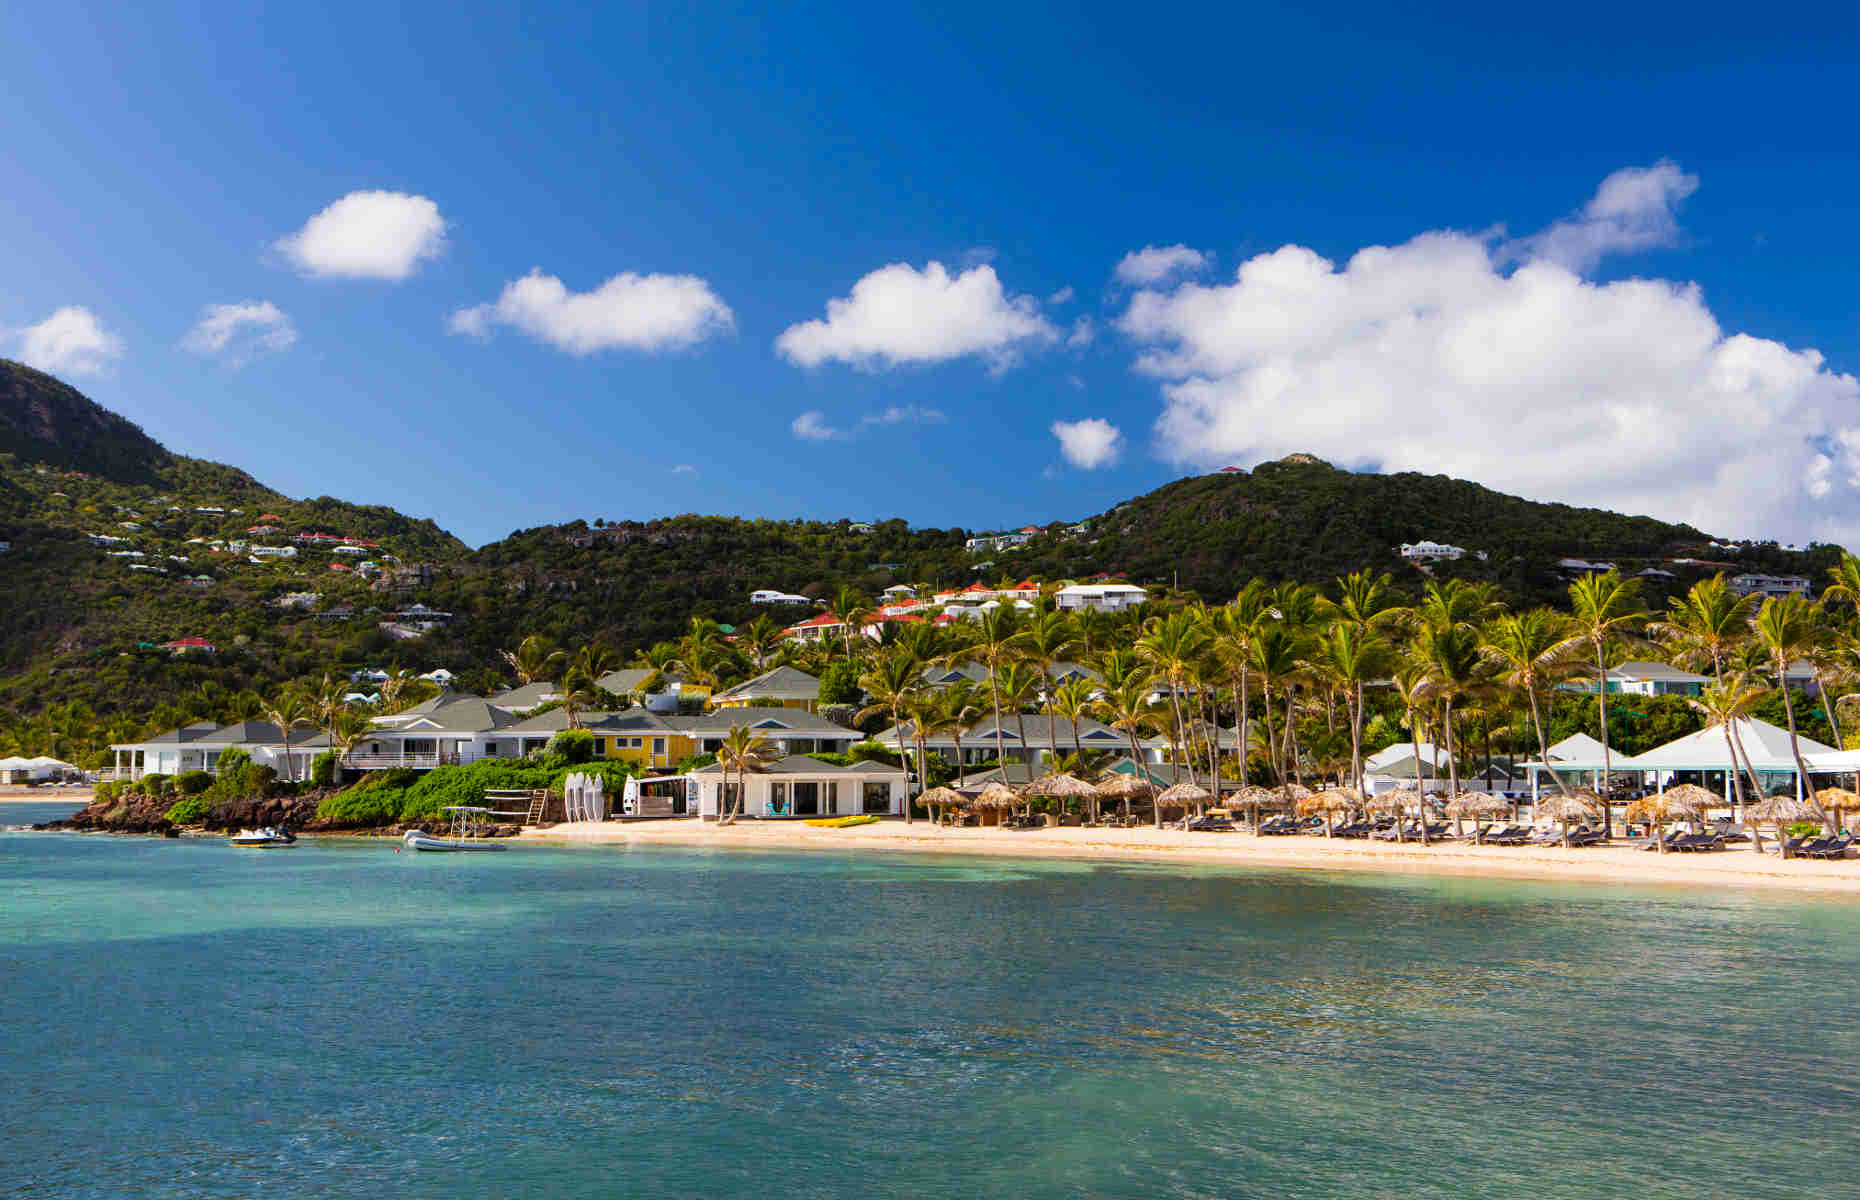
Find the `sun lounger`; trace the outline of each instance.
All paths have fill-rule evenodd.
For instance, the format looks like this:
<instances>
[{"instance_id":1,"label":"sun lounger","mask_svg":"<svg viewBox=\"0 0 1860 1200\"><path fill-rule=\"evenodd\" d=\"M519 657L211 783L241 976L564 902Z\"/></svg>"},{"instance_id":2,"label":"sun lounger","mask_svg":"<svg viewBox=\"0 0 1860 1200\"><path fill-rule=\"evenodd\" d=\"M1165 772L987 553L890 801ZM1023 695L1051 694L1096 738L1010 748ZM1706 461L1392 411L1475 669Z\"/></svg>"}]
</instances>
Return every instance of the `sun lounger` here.
<instances>
[{"instance_id":1,"label":"sun lounger","mask_svg":"<svg viewBox=\"0 0 1860 1200\"><path fill-rule=\"evenodd\" d=\"M1848 849L1853 845L1854 839L1852 835L1844 834L1837 837L1822 839L1822 843L1804 850L1803 856L1827 860L1846 858Z\"/></svg>"},{"instance_id":2,"label":"sun lounger","mask_svg":"<svg viewBox=\"0 0 1860 1200\"><path fill-rule=\"evenodd\" d=\"M1573 847L1587 847L1601 844L1607 840L1604 830L1586 828L1572 833L1568 843Z\"/></svg>"}]
</instances>

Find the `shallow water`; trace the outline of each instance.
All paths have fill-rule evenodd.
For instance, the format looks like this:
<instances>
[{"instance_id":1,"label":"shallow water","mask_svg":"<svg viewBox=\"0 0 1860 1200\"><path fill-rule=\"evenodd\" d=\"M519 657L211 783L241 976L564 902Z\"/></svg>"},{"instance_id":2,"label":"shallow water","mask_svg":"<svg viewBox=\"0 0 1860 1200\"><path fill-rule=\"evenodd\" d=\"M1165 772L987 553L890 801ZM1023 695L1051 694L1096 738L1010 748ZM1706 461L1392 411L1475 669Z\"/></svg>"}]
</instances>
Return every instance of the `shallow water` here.
<instances>
[{"instance_id":1,"label":"shallow water","mask_svg":"<svg viewBox=\"0 0 1860 1200\"><path fill-rule=\"evenodd\" d=\"M389 842L307 840L291 851L235 851L219 841L0 835L0 977L3 987L0 1194L30 1196L617 1195L1656 1196L1825 1194L1849 1173L1845 1143L1860 1105L1850 1066L1860 906L1794 895L1562 886L1515 882L825 853L525 848L483 857L397 854Z\"/></svg>"}]
</instances>

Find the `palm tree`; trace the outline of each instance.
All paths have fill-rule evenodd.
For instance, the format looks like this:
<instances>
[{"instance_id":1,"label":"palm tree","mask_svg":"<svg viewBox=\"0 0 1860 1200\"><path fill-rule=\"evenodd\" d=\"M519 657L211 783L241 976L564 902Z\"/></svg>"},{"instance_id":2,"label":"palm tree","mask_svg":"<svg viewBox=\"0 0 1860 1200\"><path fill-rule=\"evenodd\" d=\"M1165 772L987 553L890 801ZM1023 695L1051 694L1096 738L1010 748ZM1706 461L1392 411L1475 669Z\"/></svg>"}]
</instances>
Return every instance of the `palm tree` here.
<instances>
[{"instance_id":1,"label":"palm tree","mask_svg":"<svg viewBox=\"0 0 1860 1200\"><path fill-rule=\"evenodd\" d=\"M1005 766L1004 737L1000 726L999 713L1003 710L996 677L1018 652L1021 632L1016 610L1007 605L983 612L973 631L977 641L953 657L976 662L987 669L996 721L996 736L997 762Z\"/></svg>"},{"instance_id":2,"label":"palm tree","mask_svg":"<svg viewBox=\"0 0 1860 1200\"><path fill-rule=\"evenodd\" d=\"M1082 758L1082 746L1079 729L1081 722L1092 714L1094 683L1082 678L1073 678L1058 687L1049 704L1050 710L1071 723L1075 759Z\"/></svg>"},{"instance_id":3,"label":"palm tree","mask_svg":"<svg viewBox=\"0 0 1860 1200\"><path fill-rule=\"evenodd\" d=\"M1757 603L1753 596L1741 596L1731 589L1721 572L1709 578L1695 582L1684 596L1670 598L1666 618L1647 625L1647 632L1655 639L1673 648L1681 665L1700 666L1709 663L1715 680L1723 680L1725 659L1751 636L1750 621Z\"/></svg>"},{"instance_id":4,"label":"palm tree","mask_svg":"<svg viewBox=\"0 0 1860 1200\"><path fill-rule=\"evenodd\" d=\"M1567 618L1551 609L1541 608L1518 614L1506 614L1486 625L1484 654L1502 684L1527 696L1533 729L1540 749L1539 761L1548 765L1547 739L1541 709L1541 699L1553 687L1573 672L1581 645L1569 637ZM1567 783L1554 771L1549 772L1560 791L1567 793Z\"/></svg>"},{"instance_id":5,"label":"palm tree","mask_svg":"<svg viewBox=\"0 0 1860 1200\"><path fill-rule=\"evenodd\" d=\"M1752 623L1757 640L1767 654L1777 687L1782 692L1792 756L1798 773L1798 786L1807 803L1814 807L1824 828L1828 827L1828 818L1813 797L1808 771L1799 749L1799 737L1786 676L1789 663L1809 652L1820 636L1813 605L1799 593L1766 598Z\"/></svg>"},{"instance_id":6,"label":"palm tree","mask_svg":"<svg viewBox=\"0 0 1860 1200\"><path fill-rule=\"evenodd\" d=\"M772 747L761 734L742 726L733 726L720 741L716 753L716 759L723 771L725 790L725 800L719 814L719 825L732 824L741 808L748 773L758 772L771 755ZM737 775L737 787L732 795L729 786L729 775L733 770Z\"/></svg>"},{"instance_id":7,"label":"palm tree","mask_svg":"<svg viewBox=\"0 0 1860 1200\"><path fill-rule=\"evenodd\" d=\"M1167 685L1177 741L1176 762L1188 757L1190 783L1197 782L1194 758L1185 755L1186 726L1181 701L1182 692L1190 685L1196 660L1208 649L1211 634L1192 612L1185 610L1149 619L1134 647Z\"/></svg>"},{"instance_id":8,"label":"palm tree","mask_svg":"<svg viewBox=\"0 0 1860 1200\"><path fill-rule=\"evenodd\" d=\"M1281 746L1273 725L1274 687L1282 687L1289 697L1294 678L1301 665L1301 649L1297 635L1282 623L1275 622L1260 631L1249 646L1248 665L1251 672L1261 680L1264 702L1263 709L1267 727L1267 742L1270 763L1282 786L1288 782L1286 766L1281 756Z\"/></svg>"},{"instance_id":9,"label":"palm tree","mask_svg":"<svg viewBox=\"0 0 1860 1200\"><path fill-rule=\"evenodd\" d=\"M1241 783L1246 783L1246 764L1252 741L1250 734L1250 704L1251 648L1269 615L1269 593L1261 581L1253 579L1240 590L1233 601L1213 614L1212 651L1227 672L1233 686L1239 748Z\"/></svg>"},{"instance_id":10,"label":"palm tree","mask_svg":"<svg viewBox=\"0 0 1860 1200\"><path fill-rule=\"evenodd\" d=\"M578 666L574 666L564 673L561 683L561 700L569 729L581 729L579 715L581 711L599 702L599 690L593 679Z\"/></svg>"},{"instance_id":11,"label":"palm tree","mask_svg":"<svg viewBox=\"0 0 1860 1200\"><path fill-rule=\"evenodd\" d=\"M1738 732L1738 723L1750 716L1761 696L1760 690L1750 685L1747 675L1738 672L1704 689L1699 697L1688 699L1688 705L1722 728L1731 767L1727 774L1729 785L1727 789L1735 815L1745 804L1740 779L1740 771L1748 771L1752 798L1762 795L1761 783L1744 752ZM1752 826L1754 848L1761 852L1761 835Z\"/></svg>"},{"instance_id":12,"label":"palm tree","mask_svg":"<svg viewBox=\"0 0 1860 1200\"><path fill-rule=\"evenodd\" d=\"M520 685L546 680L563 666L565 657L561 651L554 649L548 639L540 635L532 634L522 639L516 651L498 650L499 656L511 667Z\"/></svg>"},{"instance_id":13,"label":"palm tree","mask_svg":"<svg viewBox=\"0 0 1860 1200\"><path fill-rule=\"evenodd\" d=\"M397 712L401 696L417 679L416 674L409 669L401 668L389 672L387 678L379 684L380 711L389 714Z\"/></svg>"},{"instance_id":14,"label":"palm tree","mask_svg":"<svg viewBox=\"0 0 1860 1200\"><path fill-rule=\"evenodd\" d=\"M869 600L856 588L850 585L842 585L837 591L831 608L842 623L844 647L849 660L854 656L853 637L876 613Z\"/></svg>"},{"instance_id":15,"label":"palm tree","mask_svg":"<svg viewBox=\"0 0 1860 1200\"><path fill-rule=\"evenodd\" d=\"M1427 675L1426 693L1439 699L1443 708L1443 725L1450 778L1450 796L1459 794L1453 712L1456 701L1472 697L1489 683L1490 672L1481 654L1477 634L1466 625L1455 625L1442 629L1428 627L1424 630L1414 650ZM1425 818L1422 836L1425 842Z\"/></svg>"},{"instance_id":16,"label":"palm tree","mask_svg":"<svg viewBox=\"0 0 1860 1200\"><path fill-rule=\"evenodd\" d=\"M1072 620L1066 613L1048 612L1034 617L1023 632L1021 651L1024 660L1038 671L1040 682L1040 697L1048 720L1049 754L1054 763L1059 759L1054 716L1052 671L1055 664L1074 652L1078 643Z\"/></svg>"},{"instance_id":17,"label":"palm tree","mask_svg":"<svg viewBox=\"0 0 1860 1200\"><path fill-rule=\"evenodd\" d=\"M991 685L1004 708L996 712L997 725L1007 712L1015 716L1019 743L1024 753L1032 755L1026 734L1025 723L1026 707L1036 701L1040 686L1040 678L1028 665L1016 658L1006 664L991 677ZM1005 782L1005 763L1002 763L1003 778Z\"/></svg>"},{"instance_id":18,"label":"palm tree","mask_svg":"<svg viewBox=\"0 0 1860 1200\"><path fill-rule=\"evenodd\" d=\"M781 642L781 628L764 612L737 629L737 644L745 649L752 657L758 672L765 670L767 655Z\"/></svg>"},{"instance_id":19,"label":"palm tree","mask_svg":"<svg viewBox=\"0 0 1860 1200\"><path fill-rule=\"evenodd\" d=\"M1153 680L1146 670L1138 669L1119 679L1106 679L1102 695L1096 702L1096 707L1107 724L1125 733L1128 741L1131 760L1137 770L1143 771L1143 760L1138 743L1139 733L1150 723L1152 712L1148 698ZM1155 824L1160 827L1160 808L1155 814ZM1128 798L1124 803L1124 814L1128 817Z\"/></svg>"},{"instance_id":20,"label":"palm tree","mask_svg":"<svg viewBox=\"0 0 1860 1200\"><path fill-rule=\"evenodd\" d=\"M973 681L963 679L936 690L939 706L938 727L948 731L954 740L958 771L958 787L966 781L966 763L962 743L962 733L982 715L977 686Z\"/></svg>"},{"instance_id":21,"label":"palm tree","mask_svg":"<svg viewBox=\"0 0 1860 1200\"><path fill-rule=\"evenodd\" d=\"M893 724L901 765L905 768L908 785L910 764L905 749L904 715L922 687L922 664L907 652L895 649L877 661L873 668L860 677L859 684L871 701L859 714L857 719L863 721L875 715L889 714ZM918 763L919 792L926 786L922 761ZM912 822L912 809L907 797L905 815L907 824Z\"/></svg>"},{"instance_id":22,"label":"palm tree","mask_svg":"<svg viewBox=\"0 0 1860 1200\"><path fill-rule=\"evenodd\" d=\"M1443 581L1429 581L1425 587L1422 603L1415 614L1423 626L1437 629L1459 626L1474 627L1496 615L1503 608L1496 597L1496 585L1488 582L1475 582L1454 578Z\"/></svg>"},{"instance_id":23,"label":"palm tree","mask_svg":"<svg viewBox=\"0 0 1860 1200\"><path fill-rule=\"evenodd\" d=\"M1616 569L1605 573L1586 575L1569 585L1569 592L1577 641L1594 652L1597 703L1604 754L1602 801L1605 837L1612 837L1612 822L1608 796L1612 749L1608 730L1606 659L1609 643L1631 633L1645 618L1645 610L1639 598L1639 580L1624 580Z\"/></svg>"},{"instance_id":24,"label":"palm tree","mask_svg":"<svg viewBox=\"0 0 1860 1200\"><path fill-rule=\"evenodd\" d=\"M1365 686L1386 676L1393 659L1392 647L1381 634L1352 620L1338 620L1321 634L1316 645L1316 660L1344 691L1349 718L1351 786L1360 790L1363 785L1362 760L1363 699Z\"/></svg>"},{"instance_id":25,"label":"palm tree","mask_svg":"<svg viewBox=\"0 0 1860 1200\"><path fill-rule=\"evenodd\" d=\"M280 730L284 746L283 761L286 782L295 782L289 750L292 731L312 725L309 708L301 694L293 690L283 691L265 706L263 712L264 718Z\"/></svg>"}]
</instances>

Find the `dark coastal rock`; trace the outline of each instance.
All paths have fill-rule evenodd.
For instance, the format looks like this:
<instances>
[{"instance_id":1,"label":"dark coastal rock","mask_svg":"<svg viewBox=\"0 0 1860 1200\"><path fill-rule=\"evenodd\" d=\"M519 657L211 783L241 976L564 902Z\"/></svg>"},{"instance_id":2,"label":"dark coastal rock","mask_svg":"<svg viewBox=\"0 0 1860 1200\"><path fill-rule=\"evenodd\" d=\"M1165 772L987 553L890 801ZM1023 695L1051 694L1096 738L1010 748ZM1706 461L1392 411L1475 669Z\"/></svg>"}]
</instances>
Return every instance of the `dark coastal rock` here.
<instances>
[{"instance_id":1,"label":"dark coastal rock","mask_svg":"<svg viewBox=\"0 0 1860 1200\"><path fill-rule=\"evenodd\" d=\"M53 830L95 831L169 836L176 832L164 815L173 800L168 798L131 795L95 801L68 819L47 823L46 828Z\"/></svg>"}]
</instances>

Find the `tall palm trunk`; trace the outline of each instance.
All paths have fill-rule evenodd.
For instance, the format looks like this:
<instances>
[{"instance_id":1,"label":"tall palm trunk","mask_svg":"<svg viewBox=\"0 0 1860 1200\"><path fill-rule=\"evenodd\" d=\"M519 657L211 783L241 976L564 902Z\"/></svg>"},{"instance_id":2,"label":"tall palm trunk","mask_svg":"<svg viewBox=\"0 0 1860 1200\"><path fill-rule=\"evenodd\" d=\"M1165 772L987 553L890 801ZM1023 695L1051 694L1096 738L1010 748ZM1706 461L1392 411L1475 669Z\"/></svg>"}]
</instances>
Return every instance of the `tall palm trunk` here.
<instances>
[{"instance_id":1,"label":"tall palm trunk","mask_svg":"<svg viewBox=\"0 0 1860 1200\"><path fill-rule=\"evenodd\" d=\"M894 705L892 710L897 739L900 764L906 775L906 794L904 800L904 815L907 826L913 823L913 807L910 794L910 765L906 755L902 725L902 710ZM919 790L922 791L923 778L920 761L919 768Z\"/></svg>"},{"instance_id":2,"label":"tall palm trunk","mask_svg":"<svg viewBox=\"0 0 1860 1200\"><path fill-rule=\"evenodd\" d=\"M1270 767L1283 788L1288 781L1280 759L1276 732L1273 723L1273 700L1270 679L1263 682L1264 701L1263 713L1267 726L1267 743Z\"/></svg>"},{"instance_id":3,"label":"tall palm trunk","mask_svg":"<svg viewBox=\"0 0 1860 1200\"><path fill-rule=\"evenodd\" d=\"M1295 735L1295 697L1293 689L1288 686L1286 701L1286 717L1285 734L1287 746L1287 754L1291 762L1295 779L1302 787L1302 763Z\"/></svg>"},{"instance_id":4,"label":"tall palm trunk","mask_svg":"<svg viewBox=\"0 0 1860 1200\"><path fill-rule=\"evenodd\" d=\"M966 783L966 766L965 757L962 746L960 725L958 724L951 729L958 761L958 778L957 785L959 789Z\"/></svg>"},{"instance_id":5,"label":"tall palm trunk","mask_svg":"<svg viewBox=\"0 0 1860 1200\"><path fill-rule=\"evenodd\" d=\"M1042 695L1049 728L1049 754L1056 770L1059 758L1057 750L1055 718L1053 707L1053 690L1049 672L1043 665L1041 674L1042 682Z\"/></svg>"},{"instance_id":6,"label":"tall palm trunk","mask_svg":"<svg viewBox=\"0 0 1860 1200\"><path fill-rule=\"evenodd\" d=\"M1832 833L1831 823L1826 813L1814 796L1809 774L1799 750L1799 741L1793 706L1785 676L1786 664L1780 654L1776 658L1777 679L1784 702L1792 757L1798 773L1798 794L1808 803L1825 833ZM1785 839L1785 853L1788 846Z\"/></svg>"},{"instance_id":7,"label":"tall palm trunk","mask_svg":"<svg viewBox=\"0 0 1860 1200\"><path fill-rule=\"evenodd\" d=\"M1543 725L1537 691L1533 683L1528 689L1533 726L1540 748L1540 762L1544 763L1549 770L1553 781L1564 795L1568 795L1569 790L1567 785L1554 769L1548 768L1547 741Z\"/></svg>"},{"instance_id":8,"label":"tall palm trunk","mask_svg":"<svg viewBox=\"0 0 1860 1200\"><path fill-rule=\"evenodd\" d=\"M1596 654L1599 720L1604 753L1604 770L1600 788L1604 822L1604 840L1612 839L1611 809L1609 803L1611 776L1612 751L1608 728L1607 713L1606 671L1604 657L1604 642L1602 638L1596 638Z\"/></svg>"}]
</instances>

